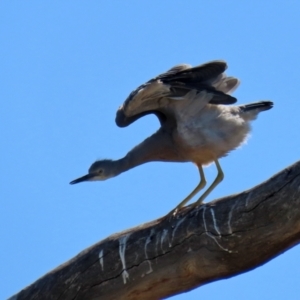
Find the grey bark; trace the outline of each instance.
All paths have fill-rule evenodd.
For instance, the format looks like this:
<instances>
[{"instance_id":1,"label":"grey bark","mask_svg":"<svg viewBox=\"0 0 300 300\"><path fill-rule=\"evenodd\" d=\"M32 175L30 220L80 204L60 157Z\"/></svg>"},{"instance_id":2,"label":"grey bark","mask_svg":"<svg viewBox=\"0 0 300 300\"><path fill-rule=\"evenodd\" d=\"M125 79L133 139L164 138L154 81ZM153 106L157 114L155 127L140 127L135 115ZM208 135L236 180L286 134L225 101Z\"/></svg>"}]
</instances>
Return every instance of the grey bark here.
<instances>
[{"instance_id":1,"label":"grey bark","mask_svg":"<svg viewBox=\"0 0 300 300\"><path fill-rule=\"evenodd\" d=\"M12 299L88 299L161 299L196 288L207 283L239 274L260 266L298 243L300 239L300 161L279 173L267 181L248 191L211 202L191 210L187 207L181 210L177 216L172 218L162 218L129 230L113 235L85 250L69 261L50 272L11 298Z\"/></svg>"}]
</instances>

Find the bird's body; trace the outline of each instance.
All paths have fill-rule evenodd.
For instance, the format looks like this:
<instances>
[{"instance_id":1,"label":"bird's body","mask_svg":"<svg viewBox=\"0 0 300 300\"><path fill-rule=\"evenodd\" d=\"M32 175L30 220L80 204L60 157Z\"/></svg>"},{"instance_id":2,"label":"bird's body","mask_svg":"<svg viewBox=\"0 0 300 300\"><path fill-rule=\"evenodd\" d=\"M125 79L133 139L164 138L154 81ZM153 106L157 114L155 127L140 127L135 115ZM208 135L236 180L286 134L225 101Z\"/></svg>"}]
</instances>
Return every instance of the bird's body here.
<instances>
[{"instance_id":1,"label":"bird's body","mask_svg":"<svg viewBox=\"0 0 300 300\"><path fill-rule=\"evenodd\" d=\"M201 180L199 184L191 194L183 200L177 208L181 207L206 184L202 166L213 162L217 163L218 175L215 181L196 203L200 204L208 194L223 178L223 174L217 160L226 155L245 141L250 130L250 123L260 112L271 108L274 104L268 100L239 106L228 106L237 100L229 94L236 89L239 84L238 78L225 76L226 63L222 61L215 61L193 68L188 65L179 65L149 81L132 92L117 112L116 121L117 125L121 127L127 126L142 116L153 113L158 117L161 125L158 131L128 152L125 157L115 161L109 160L96 161L89 169L89 174L70 183L75 183L87 180L102 180L113 177L138 165L152 161L179 162L194 162L199 169Z\"/></svg>"},{"instance_id":2,"label":"bird's body","mask_svg":"<svg viewBox=\"0 0 300 300\"><path fill-rule=\"evenodd\" d=\"M225 156L228 152L237 147L244 141L250 129L249 125L243 118L243 114L235 107L212 105L208 104L198 112L197 110L197 105L195 108L196 113L193 116L192 113L184 113L180 120L179 125L173 133L173 138L176 143L181 154L186 160L194 162L198 164L205 165L212 162L216 159Z\"/></svg>"},{"instance_id":3,"label":"bird's body","mask_svg":"<svg viewBox=\"0 0 300 300\"><path fill-rule=\"evenodd\" d=\"M139 164L151 161L186 162L192 162L203 165L208 164L221 157L226 156L228 152L240 146L245 140L250 130L249 117L251 117L251 113L242 111L240 107L213 105L208 104L207 106L195 114L185 113L183 108L181 115L177 117L178 122L176 127L162 127L153 135L148 138L132 150L127 154L128 160L132 156L137 157L135 166Z\"/></svg>"}]
</instances>

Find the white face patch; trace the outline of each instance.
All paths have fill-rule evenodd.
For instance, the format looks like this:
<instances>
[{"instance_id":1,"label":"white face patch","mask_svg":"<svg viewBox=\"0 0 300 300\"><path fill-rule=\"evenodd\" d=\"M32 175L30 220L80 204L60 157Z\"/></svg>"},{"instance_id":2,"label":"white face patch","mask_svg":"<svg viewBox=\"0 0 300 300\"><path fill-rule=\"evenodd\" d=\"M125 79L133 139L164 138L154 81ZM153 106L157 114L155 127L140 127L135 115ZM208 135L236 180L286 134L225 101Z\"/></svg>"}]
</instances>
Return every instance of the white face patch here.
<instances>
[{"instance_id":1,"label":"white face patch","mask_svg":"<svg viewBox=\"0 0 300 300\"><path fill-rule=\"evenodd\" d=\"M96 176L91 178L89 181L104 181L114 176L109 176L105 177L102 175L98 175Z\"/></svg>"}]
</instances>

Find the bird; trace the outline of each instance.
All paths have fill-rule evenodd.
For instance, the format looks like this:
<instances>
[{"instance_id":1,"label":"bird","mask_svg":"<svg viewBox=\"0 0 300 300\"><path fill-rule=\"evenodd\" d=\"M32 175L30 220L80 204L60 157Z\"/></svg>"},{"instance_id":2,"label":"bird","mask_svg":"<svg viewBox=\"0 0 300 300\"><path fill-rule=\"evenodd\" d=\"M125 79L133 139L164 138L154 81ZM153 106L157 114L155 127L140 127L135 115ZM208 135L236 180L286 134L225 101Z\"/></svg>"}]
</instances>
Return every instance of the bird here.
<instances>
[{"instance_id":1,"label":"bird","mask_svg":"<svg viewBox=\"0 0 300 300\"><path fill-rule=\"evenodd\" d=\"M169 214L176 215L181 208L205 187L206 181L203 166L215 163L218 172L214 181L207 189L190 207L195 207L201 205L205 199L211 192L224 178L224 174L218 160L226 155L231 151L237 148L245 142L251 130L250 122L256 119L258 113L273 108L273 101L262 101L240 105L234 105L238 100L230 94L240 85L239 79L226 75L227 63L222 60L215 60L193 67L188 64L179 64L141 85L131 93L117 111L115 120L118 127L126 127L145 115L155 114L160 122L160 128L152 135L133 148L122 158L115 160L105 159L94 162L90 167L87 174L70 182L70 184L76 184L85 181L107 180L142 164L155 161L166 162L193 162L198 169L200 177L199 183L192 192L179 203Z\"/></svg>"}]
</instances>

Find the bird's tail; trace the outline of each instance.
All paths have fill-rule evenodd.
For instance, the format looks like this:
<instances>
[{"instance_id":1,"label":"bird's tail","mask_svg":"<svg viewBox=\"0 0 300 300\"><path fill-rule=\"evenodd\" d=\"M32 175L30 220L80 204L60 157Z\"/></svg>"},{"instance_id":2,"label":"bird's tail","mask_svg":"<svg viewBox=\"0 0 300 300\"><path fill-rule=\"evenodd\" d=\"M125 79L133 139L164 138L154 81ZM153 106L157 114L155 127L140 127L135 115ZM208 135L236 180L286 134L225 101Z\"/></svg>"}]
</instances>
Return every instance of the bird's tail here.
<instances>
[{"instance_id":1,"label":"bird's tail","mask_svg":"<svg viewBox=\"0 0 300 300\"><path fill-rule=\"evenodd\" d=\"M262 111L268 110L272 108L273 106L273 102L269 101L262 101L258 102L242 105L238 107L241 109L243 118L247 120L252 120L256 119L257 115Z\"/></svg>"}]
</instances>

